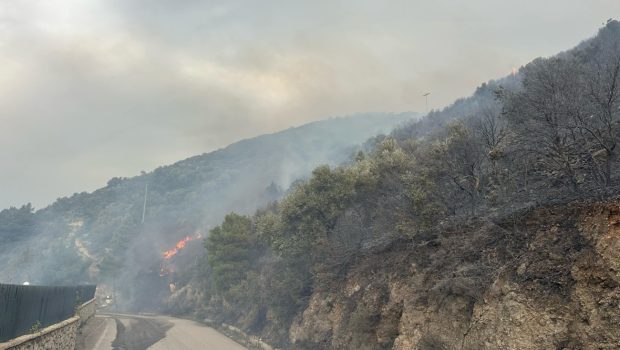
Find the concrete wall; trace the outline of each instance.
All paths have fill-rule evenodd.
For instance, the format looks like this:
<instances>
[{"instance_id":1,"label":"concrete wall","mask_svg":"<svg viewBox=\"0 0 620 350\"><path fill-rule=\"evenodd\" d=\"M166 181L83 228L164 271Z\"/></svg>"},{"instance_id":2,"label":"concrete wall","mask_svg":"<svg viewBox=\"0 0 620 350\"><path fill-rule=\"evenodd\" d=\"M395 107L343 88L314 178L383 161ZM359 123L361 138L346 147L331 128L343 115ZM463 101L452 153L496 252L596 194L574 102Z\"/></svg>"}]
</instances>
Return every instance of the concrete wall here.
<instances>
[{"instance_id":1,"label":"concrete wall","mask_svg":"<svg viewBox=\"0 0 620 350\"><path fill-rule=\"evenodd\" d=\"M75 316L68 319L45 328L38 332L22 336L11 340L5 343L0 343L0 350L64 350L75 349L77 333L80 326L94 316L96 307L95 298L78 307Z\"/></svg>"},{"instance_id":2,"label":"concrete wall","mask_svg":"<svg viewBox=\"0 0 620 350\"><path fill-rule=\"evenodd\" d=\"M87 322L89 319L95 315L96 307L95 299L91 299L91 300L83 304L77 309L76 314L80 319L79 322L80 326Z\"/></svg>"},{"instance_id":3,"label":"concrete wall","mask_svg":"<svg viewBox=\"0 0 620 350\"><path fill-rule=\"evenodd\" d=\"M0 350L5 350L9 349L14 350L53 350L74 349L76 340L77 332L79 325L79 316L74 316L72 318L50 326L39 332L22 336L5 343L0 343Z\"/></svg>"}]
</instances>

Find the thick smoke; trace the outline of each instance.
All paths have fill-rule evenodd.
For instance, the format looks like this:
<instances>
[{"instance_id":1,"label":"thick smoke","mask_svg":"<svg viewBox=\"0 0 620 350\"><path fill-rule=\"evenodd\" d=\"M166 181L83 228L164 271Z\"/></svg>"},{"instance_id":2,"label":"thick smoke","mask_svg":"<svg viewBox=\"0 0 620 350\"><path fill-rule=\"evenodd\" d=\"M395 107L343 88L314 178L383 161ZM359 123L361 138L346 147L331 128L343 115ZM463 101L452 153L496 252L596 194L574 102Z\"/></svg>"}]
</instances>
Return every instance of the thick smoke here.
<instances>
[{"instance_id":1,"label":"thick smoke","mask_svg":"<svg viewBox=\"0 0 620 350\"><path fill-rule=\"evenodd\" d=\"M239 142L224 149L190 158L131 179L112 178L107 186L92 193L83 193L60 199L51 206L36 213L36 232L27 240L14 242L3 247L2 256L8 263L0 267L0 280L20 283L26 280L34 284L99 283L101 293L113 295L120 309L157 311L171 292L171 286L183 282L184 274L195 265L204 254L203 239L211 228L219 224L228 212L247 214L281 197L294 180L308 176L315 167L322 164L336 165L348 160L366 139L381 133L388 133L396 126L414 117L413 113L397 114L370 114L341 118L334 118ZM164 253L186 237L193 238L170 259L165 259Z\"/></svg>"}]
</instances>

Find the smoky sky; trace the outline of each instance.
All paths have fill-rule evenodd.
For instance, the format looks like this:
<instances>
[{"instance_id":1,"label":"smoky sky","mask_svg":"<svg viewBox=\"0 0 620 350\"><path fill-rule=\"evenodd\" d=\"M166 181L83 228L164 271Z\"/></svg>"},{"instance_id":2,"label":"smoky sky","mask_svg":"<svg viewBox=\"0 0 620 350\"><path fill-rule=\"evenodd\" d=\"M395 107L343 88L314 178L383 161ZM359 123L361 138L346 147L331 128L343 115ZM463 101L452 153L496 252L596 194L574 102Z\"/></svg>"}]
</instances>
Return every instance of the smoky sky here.
<instances>
[{"instance_id":1,"label":"smoky sky","mask_svg":"<svg viewBox=\"0 0 620 350\"><path fill-rule=\"evenodd\" d=\"M365 112L426 111L423 93L430 92L430 108L439 108L471 93L479 83L501 76L539 56L548 56L569 48L592 35L609 18L620 12L618 0L588 0L506 1L498 0L320 1L75 0L0 0L0 208L30 202L40 208L58 197L103 186L112 176L131 176L194 155L220 148L237 140L328 117Z\"/></svg>"}]
</instances>

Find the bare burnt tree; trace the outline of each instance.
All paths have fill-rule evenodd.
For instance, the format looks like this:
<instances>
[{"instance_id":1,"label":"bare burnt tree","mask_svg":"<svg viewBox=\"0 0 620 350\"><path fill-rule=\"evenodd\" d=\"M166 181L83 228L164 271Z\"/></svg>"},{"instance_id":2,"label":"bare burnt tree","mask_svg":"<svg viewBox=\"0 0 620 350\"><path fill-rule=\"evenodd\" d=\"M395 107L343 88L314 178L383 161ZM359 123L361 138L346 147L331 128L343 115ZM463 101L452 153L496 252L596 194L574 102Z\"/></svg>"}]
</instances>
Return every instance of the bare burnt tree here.
<instances>
[{"instance_id":1,"label":"bare burnt tree","mask_svg":"<svg viewBox=\"0 0 620 350\"><path fill-rule=\"evenodd\" d=\"M346 210L338 219L335 226L331 231L329 235L329 249L326 255L325 263L332 269L341 268L354 256L356 252L360 251L363 242L371 237L372 233L370 227L370 222L369 217L362 206L358 206Z\"/></svg>"},{"instance_id":2,"label":"bare burnt tree","mask_svg":"<svg viewBox=\"0 0 620 350\"><path fill-rule=\"evenodd\" d=\"M498 148L506 136L505 122L501 119L502 105L496 102L493 102L482 106L478 115L474 116L473 128L475 133L480 140L486 152L490 153L498 149Z\"/></svg>"},{"instance_id":3,"label":"bare burnt tree","mask_svg":"<svg viewBox=\"0 0 620 350\"><path fill-rule=\"evenodd\" d=\"M583 117L582 95L579 90L579 74L575 63L565 59L553 58L548 60L538 59L524 69L523 89L518 92L504 95L505 111L515 135L514 145L522 150L534 155L539 165L550 175L558 173L569 182L573 190L578 190L579 183L578 172L582 152L578 135L578 129L575 121Z\"/></svg>"},{"instance_id":4,"label":"bare burnt tree","mask_svg":"<svg viewBox=\"0 0 620 350\"><path fill-rule=\"evenodd\" d=\"M480 143L471 130L467 128L461 123L455 123L448 127L448 135L443 143L441 151L439 155L448 181L452 183L458 192L465 194L469 203L469 214L474 215L484 187L485 175L484 169L485 157L484 151Z\"/></svg>"},{"instance_id":5,"label":"bare burnt tree","mask_svg":"<svg viewBox=\"0 0 620 350\"><path fill-rule=\"evenodd\" d=\"M592 56L586 63L583 70L584 88L586 99L587 114L579 116L577 122L580 132L583 136L587 146L591 162L595 165L596 174L601 183L607 186L612 182L612 168L617 156L617 145L620 134L620 115L619 111L620 105L619 101L620 89L620 46L617 40L602 47L594 47L591 52Z\"/></svg>"},{"instance_id":6,"label":"bare burnt tree","mask_svg":"<svg viewBox=\"0 0 620 350\"><path fill-rule=\"evenodd\" d=\"M502 105L498 100L486 101L479 109L478 113L472 116L470 123L474 136L478 140L486 158L487 169L482 170L488 174L491 189L489 195L490 201L496 201L500 195L505 198L507 189L508 177L507 168L505 162L505 151L503 143L508 133L506 127L506 123L502 116Z\"/></svg>"}]
</instances>

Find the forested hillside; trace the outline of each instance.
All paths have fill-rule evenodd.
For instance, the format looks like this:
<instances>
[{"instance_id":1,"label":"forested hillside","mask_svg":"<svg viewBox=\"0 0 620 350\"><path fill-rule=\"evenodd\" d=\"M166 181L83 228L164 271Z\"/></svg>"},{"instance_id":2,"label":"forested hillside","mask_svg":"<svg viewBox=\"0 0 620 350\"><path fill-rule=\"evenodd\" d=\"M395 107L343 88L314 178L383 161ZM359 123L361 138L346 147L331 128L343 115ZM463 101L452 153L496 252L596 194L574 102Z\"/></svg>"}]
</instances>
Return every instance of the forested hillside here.
<instances>
[{"instance_id":1,"label":"forested hillside","mask_svg":"<svg viewBox=\"0 0 620 350\"><path fill-rule=\"evenodd\" d=\"M198 267L191 283L173 296L172 306L178 307L191 295L203 308L184 311L234 324L286 348L426 349L481 348L583 348L585 344L605 346L619 343L610 320L619 320L617 263L599 246L603 225L580 232L583 222L590 222L587 205L574 210L575 220L561 208L568 201L600 200L618 194L618 143L620 139L620 22L610 20L597 36L555 57L536 59L514 75L484 84L472 96L396 130L367 152L359 152L354 163L336 167L316 167L311 178L296 185L281 201L250 216L231 214L205 240L209 260ZM487 301L509 291L524 293L518 320L483 318ZM526 327L528 318L561 318L564 323L541 321L540 325L548 334L531 331L533 341L509 335ZM582 320L561 306L570 302L583 315L607 315L574 327ZM488 322L507 335L502 340L486 333L482 322ZM597 267L601 272L599 282L575 273ZM587 333L600 326L599 338L571 337L571 331ZM595 290L606 304L584 304ZM538 297L540 315L523 300ZM514 287L494 286L505 273L519 274L502 281ZM544 222L545 208L554 206L549 221ZM595 267L596 256L611 265ZM543 232L553 226L553 241ZM464 338L469 331L481 335ZM553 254L539 261L540 254Z\"/></svg>"},{"instance_id":2,"label":"forested hillside","mask_svg":"<svg viewBox=\"0 0 620 350\"><path fill-rule=\"evenodd\" d=\"M168 291L168 285L175 276L162 276L162 253L174 246L176 242L185 237L197 238L203 236L231 210L249 214L259 207L278 199L296 179L309 175L312 169L321 164L339 164L350 159L368 138L389 131L416 115L411 113L397 114L368 114L324 120L272 134L241 141L219 150L184 160L135 177L110 179L106 186L91 193L81 193L59 199L51 205L35 212L30 205L0 211L0 279L7 282L29 281L39 284L62 284L82 282L98 282L108 293L118 293L120 302L126 307L139 308L134 299L136 295L152 292L155 296ZM203 254L198 248L188 261L172 261L169 269L183 270L185 264L194 263L195 257ZM161 299L148 297L146 307L156 307ZM194 246L201 247L197 239Z\"/></svg>"}]
</instances>

